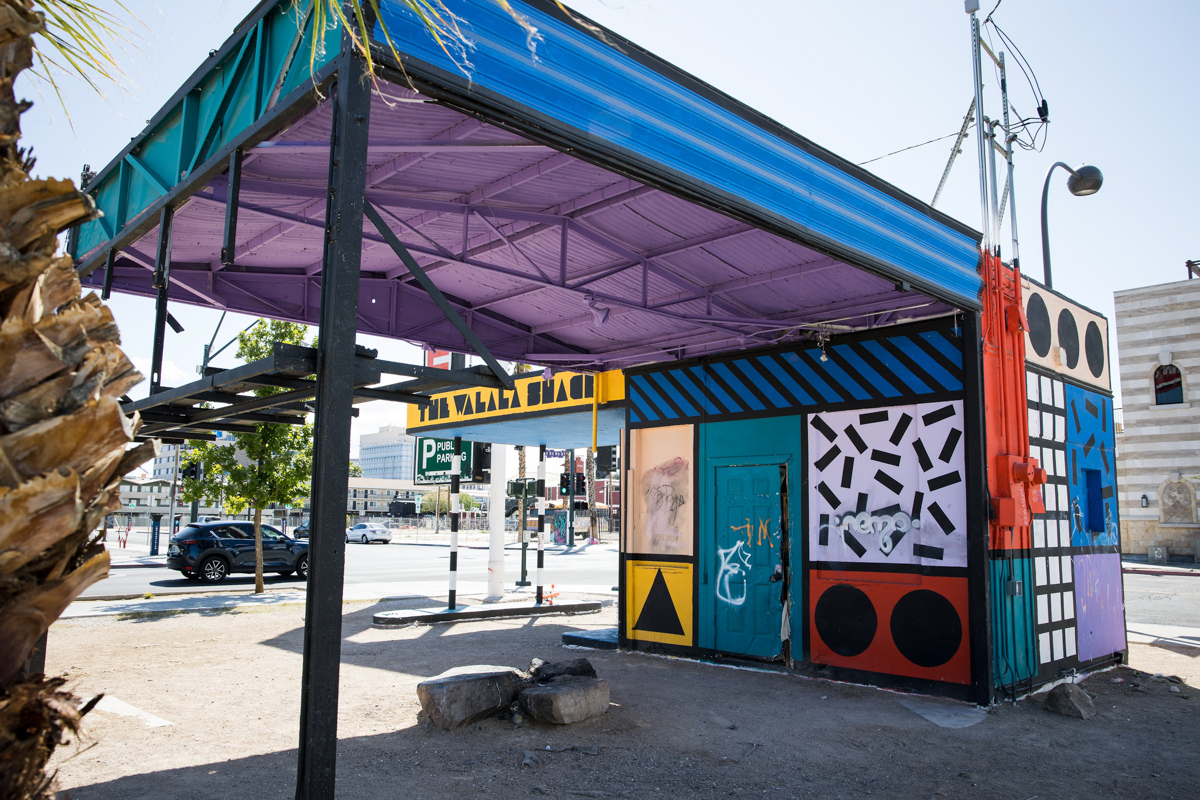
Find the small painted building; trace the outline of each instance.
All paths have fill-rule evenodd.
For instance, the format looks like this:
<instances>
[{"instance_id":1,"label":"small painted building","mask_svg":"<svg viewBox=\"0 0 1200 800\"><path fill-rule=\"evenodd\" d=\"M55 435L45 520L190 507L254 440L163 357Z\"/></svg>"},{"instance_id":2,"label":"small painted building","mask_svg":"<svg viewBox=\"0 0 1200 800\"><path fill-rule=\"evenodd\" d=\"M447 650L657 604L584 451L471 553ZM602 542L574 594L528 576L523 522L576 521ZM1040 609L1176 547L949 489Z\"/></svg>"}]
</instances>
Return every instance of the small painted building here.
<instances>
[{"instance_id":1,"label":"small painted building","mask_svg":"<svg viewBox=\"0 0 1200 800\"><path fill-rule=\"evenodd\" d=\"M628 518L622 545L621 646L712 659L755 660L840 679L969 698L1019 693L1072 672L1115 662L1125 648L1106 319L1024 278L1027 317L1025 379L1031 457L1046 470L1040 502L1031 502L1032 518L1002 541L987 538L989 510L979 466L988 442L969 417L983 398L965 362L980 343L954 316L782 346L627 370ZM992 686L979 682L990 651Z\"/></svg>"}]
</instances>

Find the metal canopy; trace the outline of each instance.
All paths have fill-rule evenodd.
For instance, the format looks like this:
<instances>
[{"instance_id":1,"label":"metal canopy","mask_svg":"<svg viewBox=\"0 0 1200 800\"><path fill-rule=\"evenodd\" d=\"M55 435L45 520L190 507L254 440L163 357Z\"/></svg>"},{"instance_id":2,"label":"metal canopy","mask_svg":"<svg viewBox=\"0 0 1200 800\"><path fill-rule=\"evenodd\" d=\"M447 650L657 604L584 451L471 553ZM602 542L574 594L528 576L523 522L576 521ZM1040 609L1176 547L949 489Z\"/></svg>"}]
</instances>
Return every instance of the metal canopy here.
<instances>
[{"instance_id":1,"label":"metal canopy","mask_svg":"<svg viewBox=\"0 0 1200 800\"><path fill-rule=\"evenodd\" d=\"M484 3L452 3L481 32L474 84L448 72L405 14L384 2L389 23L405 42L407 79L389 72L372 100L364 193L389 230L364 226L358 330L459 351L473 349L387 242L396 236L485 346L499 358L593 370L696 355L937 315L976 304L977 234L643 53L624 54L531 5L546 42L537 59L510 49L520 30ZM175 205L168 296L176 301L313 324L318 318L334 88L325 81L322 102L301 83L239 136L232 134L204 165L173 173L204 140L175 153L156 135L174 119L169 113L92 183L101 206L114 217L81 230L76 248L85 274L103 265L110 250L112 290L150 296L159 234L152 211L164 202ZM247 97L266 94L275 66L268 66L258 88L244 72ZM613 82L571 83L585 67L610 76ZM272 4L265 4L249 33L271 30ZM227 46L226 72L245 48ZM238 88L228 109L245 109ZM691 152L691 176L678 160ZM698 142L701 132L724 141ZM87 280L103 285L102 269Z\"/></svg>"},{"instance_id":2,"label":"metal canopy","mask_svg":"<svg viewBox=\"0 0 1200 800\"><path fill-rule=\"evenodd\" d=\"M144 399L125 403L121 410L127 414L138 412L145 423L139 432L140 439L165 436L172 440L213 438L213 431L253 432L255 423L302 424L316 409L311 401L317 394L317 382L310 377L317 372L317 349L275 342L271 356L231 369L208 368L205 378L178 388L166 388ZM433 369L378 359L376 351L358 347L355 357L353 403L381 400L427 405L430 393L463 386L498 388L505 384L486 367L457 370ZM411 380L376 386L384 374L407 376ZM264 387L281 387L288 391L259 398L253 392Z\"/></svg>"}]
</instances>

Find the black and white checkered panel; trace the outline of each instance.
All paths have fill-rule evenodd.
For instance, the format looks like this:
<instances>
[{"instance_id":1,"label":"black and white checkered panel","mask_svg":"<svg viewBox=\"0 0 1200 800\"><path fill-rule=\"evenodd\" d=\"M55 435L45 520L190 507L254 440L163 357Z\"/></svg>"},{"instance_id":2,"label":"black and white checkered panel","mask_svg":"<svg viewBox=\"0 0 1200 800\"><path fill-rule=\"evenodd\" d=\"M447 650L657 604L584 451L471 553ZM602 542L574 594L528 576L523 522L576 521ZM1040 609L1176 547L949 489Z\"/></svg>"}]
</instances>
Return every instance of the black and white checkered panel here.
<instances>
[{"instance_id":1,"label":"black and white checkered panel","mask_svg":"<svg viewBox=\"0 0 1200 800\"><path fill-rule=\"evenodd\" d=\"M1042 489L1047 512L1034 515L1031 527L1031 553L1034 581L1034 594L1040 675L1054 676L1076 659L1077 646L1074 579L1070 529L1066 449L1067 419L1064 385L1061 380L1027 371L1027 392L1031 454L1048 472L1048 482Z\"/></svg>"}]
</instances>

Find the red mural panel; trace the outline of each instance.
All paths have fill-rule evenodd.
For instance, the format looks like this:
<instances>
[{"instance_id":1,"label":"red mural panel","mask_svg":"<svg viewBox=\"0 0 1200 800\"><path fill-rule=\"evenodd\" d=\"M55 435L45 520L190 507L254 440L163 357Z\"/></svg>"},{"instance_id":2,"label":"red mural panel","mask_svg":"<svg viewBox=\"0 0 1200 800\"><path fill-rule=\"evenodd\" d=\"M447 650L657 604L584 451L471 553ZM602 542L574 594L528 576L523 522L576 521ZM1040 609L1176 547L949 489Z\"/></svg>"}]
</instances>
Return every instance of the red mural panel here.
<instances>
[{"instance_id":1,"label":"red mural panel","mask_svg":"<svg viewBox=\"0 0 1200 800\"><path fill-rule=\"evenodd\" d=\"M814 570L810 572L811 662L872 672L970 685L970 668L967 578L926 576L921 574Z\"/></svg>"}]
</instances>

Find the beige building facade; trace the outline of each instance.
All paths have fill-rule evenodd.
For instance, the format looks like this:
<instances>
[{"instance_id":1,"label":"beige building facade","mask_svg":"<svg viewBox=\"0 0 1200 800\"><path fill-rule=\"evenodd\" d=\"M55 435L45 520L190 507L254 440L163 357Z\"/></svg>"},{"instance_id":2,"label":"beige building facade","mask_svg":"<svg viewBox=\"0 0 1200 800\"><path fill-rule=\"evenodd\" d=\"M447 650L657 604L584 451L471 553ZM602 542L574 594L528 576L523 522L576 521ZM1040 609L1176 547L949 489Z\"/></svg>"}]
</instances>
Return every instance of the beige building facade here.
<instances>
[{"instance_id":1,"label":"beige building facade","mask_svg":"<svg viewBox=\"0 0 1200 800\"><path fill-rule=\"evenodd\" d=\"M1196 538L1200 531L1197 496L1200 491L1200 280L1187 280L1114 293L1124 422L1117 430L1118 482L1123 552L1145 554L1151 546L1166 546L1171 556L1196 556Z\"/></svg>"}]
</instances>

